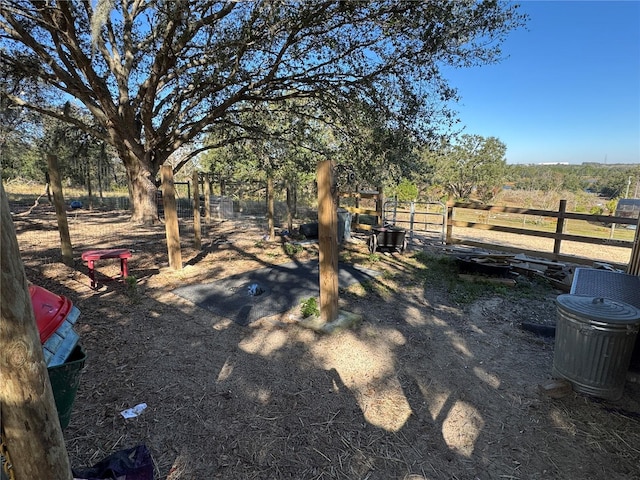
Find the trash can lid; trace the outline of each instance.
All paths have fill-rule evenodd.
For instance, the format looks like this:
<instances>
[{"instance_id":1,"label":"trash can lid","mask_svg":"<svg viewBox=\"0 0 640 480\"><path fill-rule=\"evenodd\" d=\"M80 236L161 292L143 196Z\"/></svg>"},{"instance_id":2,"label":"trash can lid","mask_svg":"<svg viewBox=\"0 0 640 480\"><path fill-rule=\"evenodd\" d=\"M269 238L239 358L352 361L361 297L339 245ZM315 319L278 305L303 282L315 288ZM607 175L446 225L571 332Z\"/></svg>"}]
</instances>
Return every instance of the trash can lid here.
<instances>
[{"instance_id":1,"label":"trash can lid","mask_svg":"<svg viewBox=\"0 0 640 480\"><path fill-rule=\"evenodd\" d=\"M71 310L73 306L72 302L66 297L57 295L41 287L34 285L29 285L29 291L32 305L36 321L40 336L41 343L45 343L63 322Z\"/></svg>"},{"instance_id":2,"label":"trash can lid","mask_svg":"<svg viewBox=\"0 0 640 480\"><path fill-rule=\"evenodd\" d=\"M572 313L593 321L611 324L629 325L640 324L640 310L631 305L621 302L602 297L598 297L570 294L562 294L555 299L558 306Z\"/></svg>"}]
</instances>

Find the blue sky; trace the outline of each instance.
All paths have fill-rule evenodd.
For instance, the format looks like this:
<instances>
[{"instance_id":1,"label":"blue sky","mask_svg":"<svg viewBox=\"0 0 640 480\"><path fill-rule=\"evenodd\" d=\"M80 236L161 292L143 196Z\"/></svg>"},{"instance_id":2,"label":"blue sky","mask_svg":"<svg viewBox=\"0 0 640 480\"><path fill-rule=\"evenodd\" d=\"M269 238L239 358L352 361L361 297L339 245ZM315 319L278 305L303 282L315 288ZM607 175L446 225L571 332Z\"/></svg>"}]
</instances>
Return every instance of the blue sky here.
<instances>
[{"instance_id":1,"label":"blue sky","mask_svg":"<svg viewBox=\"0 0 640 480\"><path fill-rule=\"evenodd\" d=\"M498 64L468 69L446 70L445 75L463 98L456 106L465 133L497 137L507 145L507 163L569 162L576 165L583 162L618 163L640 163L640 1L522 1L520 10L530 16L527 28L511 32L503 46L504 54L510 56Z\"/></svg>"}]
</instances>

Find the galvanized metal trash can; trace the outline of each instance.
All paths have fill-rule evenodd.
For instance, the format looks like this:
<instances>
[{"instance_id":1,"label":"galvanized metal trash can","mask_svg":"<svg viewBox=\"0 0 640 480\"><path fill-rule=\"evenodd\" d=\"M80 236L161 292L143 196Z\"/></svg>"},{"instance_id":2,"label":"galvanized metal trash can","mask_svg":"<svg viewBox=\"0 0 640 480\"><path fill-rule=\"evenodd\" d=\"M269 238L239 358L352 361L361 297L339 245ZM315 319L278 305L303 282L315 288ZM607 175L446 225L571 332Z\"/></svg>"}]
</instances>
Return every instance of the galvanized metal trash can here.
<instances>
[{"instance_id":1,"label":"galvanized metal trash can","mask_svg":"<svg viewBox=\"0 0 640 480\"><path fill-rule=\"evenodd\" d=\"M600 297L565 294L557 297L557 319L553 367L553 376L567 379L572 383L575 391L614 401L620 399L623 393L626 375L640 324L640 310L630 305Z\"/></svg>"},{"instance_id":2,"label":"galvanized metal trash can","mask_svg":"<svg viewBox=\"0 0 640 480\"><path fill-rule=\"evenodd\" d=\"M351 213L347 210L343 208L338 208L337 213L338 243L340 244L351 240Z\"/></svg>"}]
</instances>

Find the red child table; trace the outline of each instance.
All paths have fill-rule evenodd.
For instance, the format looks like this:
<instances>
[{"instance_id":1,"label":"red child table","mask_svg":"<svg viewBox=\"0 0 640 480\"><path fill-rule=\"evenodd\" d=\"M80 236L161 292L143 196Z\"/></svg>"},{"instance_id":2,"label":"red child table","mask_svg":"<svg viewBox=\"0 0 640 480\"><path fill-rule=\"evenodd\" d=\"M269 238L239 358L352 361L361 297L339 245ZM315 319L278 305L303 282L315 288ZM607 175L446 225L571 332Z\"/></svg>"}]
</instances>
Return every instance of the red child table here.
<instances>
[{"instance_id":1,"label":"red child table","mask_svg":"<svg viewBox=\"0 0 640 480\"><path fill-rule=\"evenodd\" d=\"M120 259L121 267L121 278L124 279L128 276L128 270L127 261L132 255L128 249L104 249L100 250L90 250L83 252L81 257L84 262L86 260L89 271L89 275L91 280L91 288L93 289L97 288L97 283L95 277L95 263L97 260L108 259Z\"/></svg>"}]
</instances>

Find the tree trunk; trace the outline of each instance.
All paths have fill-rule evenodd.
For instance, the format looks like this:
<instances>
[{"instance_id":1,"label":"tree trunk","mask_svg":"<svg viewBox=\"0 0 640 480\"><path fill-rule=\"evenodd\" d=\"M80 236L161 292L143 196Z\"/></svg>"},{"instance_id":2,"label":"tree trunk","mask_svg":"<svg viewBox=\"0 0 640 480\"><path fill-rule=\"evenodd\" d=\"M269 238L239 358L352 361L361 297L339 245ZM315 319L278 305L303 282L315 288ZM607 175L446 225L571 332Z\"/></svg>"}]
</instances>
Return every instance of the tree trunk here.
<instances>
[{"instance_id":1,"label":"tree trunk","mask_svg":"<svg viewBox=\"0 0 640 480\"><path fill-rule=\"evenodd\" d=\"M149 225L159 222L157 203L157 189L154 181L155 173L135 157L125 164L128 180L131 214L131 222L135 223Z\"/></svg>"},{"instance_id":2,"label":"tree trunk","mask_svg":"<svg viewBox=\"0 0 640 480\"><path fill-rule=\"evenodd\" d=\"M2 431L8 450L16 479L72 479L71 469L59 421L32 307L25 274L4 188L0 185L1 244L0 257L2 276L0 323L0 370L2 378L0 393L0 406Z\"/></svg>"},{"instance_id":3,"label":"tree trunk","mask_svg":"<svg viewBox=\"0 0 640 480\"><path fill-rule=\"evenodd\" d=\"M292 183L288 179L286 185L286 194L287 216L287 227L290 233L293 229L293 211L294 197Z\"/></svg>"},{"instance_id":4,"label":"tree trunk","mask_svg":"<svg viewBox=\"0 0 640 480\"><path fill-rule=\"evenodd\" d=\"M194 170L192 177L193 189L193 204L194 226L194 247L196 250L200 250L202 245L201 236L201 228L200 205L199 182L199 175L198 171Z\"/></svg>"},{"instance_id":5,"label":"tree trunk","mask_svg":"<svg viewBox=\"0 0 640 480\"><path fill-rule=\"evenodd\" d=\"M269 239L273 241L275 238L274 215L274 189L272 173L267 172L267 185L266 189L267 199L267 215L268 221Z\"/></svg>"},{"instance_id":6,"label":"tree trunk","mask_svg":"<svg viewBox=\"0 0 640 480\"><path fill-rule=\"evenodd\" d=\"M93 208L93 196L91 180L91 160L87 158L87 165L86 180L87 192L89 200L89 209L92 210Z\"/></svg>"},{"instance_id":7,"label":"tree trunk","mask_svg":"<svg viewBox=\"0 0 640 480\"><path fill-rule=\"evenodd\" d=\"M210 225L211 221L211 187L210 174L206 173L204 175L204 186L203 188L204 192L205 210L204 208L205 214L205 223Z\"/></svg>"},{"instance_id":8,"label":"tree trunk","mask_svg":"<svg viewBox=\"0 0 640 480\"><path fill-rule=\"evenodd\" d=\"M68 225L62 188L61 177L58 168L58 161L56 155L48 154L47 157L48 169L52 184L54 205L55 207L57 221L61 242L61 251L64 265L73 266L73 252Z\"/></svg>"},{"instance_id":9,"label":"tree trunk","mask_svg":"<svg viewBox=\"0 0 640 480\"><path fill-rule=\"evenodd\" d=\"M53 203L51 191L50 186L50 176L48 172L48 170L45 174L45 178L46 182L45 191L48 198L50 204L52 204Z\"/></svg>"},{"instance_id":10,"label":"tree trunk","mask_svg":"<svg viewBox=\"0 0 640 480\"><path fill-rule=\"evenodd\" d=\"M298 209L298 184L297 179L295 184L294 182L293 189L293 206L292 213L294 218L297 218L298 214L297 207Z\"/></svg>"},{"instance_id":11,"label":"tree trunk","mask_svg":"<svg viewBox=\"0 0 640 480\"><path fill-rule=\"evenodd\" d=\"M101 149L99 157L98 155L97 178L98 187L100 202L101 206L104 202L103 193L103 184L102 186L103 178L103 170L105 154L105 146L102 142Z\"/></svg>"}]
</instances>

